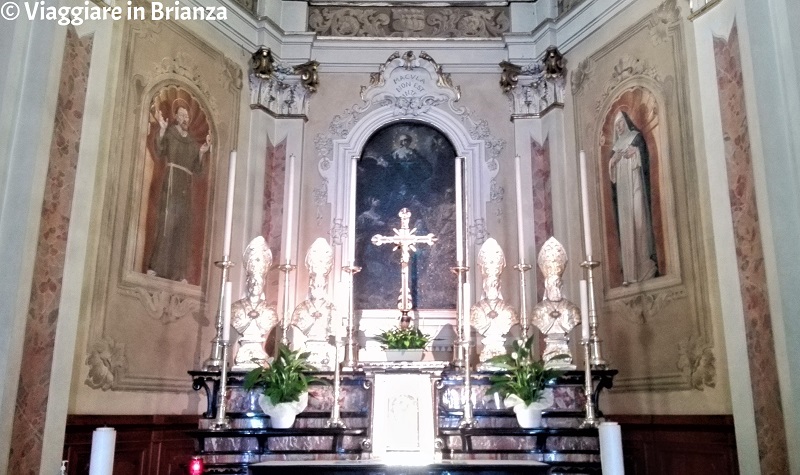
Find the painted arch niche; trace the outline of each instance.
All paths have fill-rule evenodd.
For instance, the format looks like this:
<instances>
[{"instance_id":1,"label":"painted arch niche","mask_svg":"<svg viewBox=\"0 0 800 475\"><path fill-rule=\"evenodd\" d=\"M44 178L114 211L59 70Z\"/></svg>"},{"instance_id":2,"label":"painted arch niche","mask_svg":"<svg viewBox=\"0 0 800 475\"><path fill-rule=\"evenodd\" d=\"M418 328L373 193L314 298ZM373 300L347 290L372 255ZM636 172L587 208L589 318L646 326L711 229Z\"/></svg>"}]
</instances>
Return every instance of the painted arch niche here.
<instances>
[{"instance_id":1,"label":"painted arch niche","mask_svg":"<svg viewBox=\"0 0 800 475\"><path fill-rule=\"evenodd\" d=\"M356 182L356 228L355 259L362 267L362 271L354 276L355 309L396 309L401 285L399 251L394 251L391 245L375 246L371 241L372 236L379 234L389 236L400 226L399 210L407 207L411 213L410 228L416 228L416 235L434 234L438 240L433 246L419 245L411 256L409 271L411 295L415 309L455 309L456 279L449 269L456 260L455 231L455 147L441 131L427 124L407 121L388 125L374 132L365 143L358 164Z\"/></svg>"},{"instance_id":2,"label":"painted arch niche","mask_svg":"<svg viewBox=\"0 0 800 475\"><path fill-rule=\"evenodd\" d=\"M181 86L170 85L157 89L150 103L144 165L144 177L139 219L136 257L134 266L136 271L175 281L185 281L192 285L200 285L205 245L205 231L209 189L209 163L212 127L208 114L192 92ZM162 122L166 124L164 135L160 134Z\"/></svg>"},{"instance_id":3,"label":"painted arch niche","mask_svg":"<svg viewBox=\"0 0 800 475\"><path fill-rule=\"evenodd\" d=\"M605 245L607 281L609 288L616 288L670 274L675 266L668 258L665 199L661 185L665 179L665 144L663 140L666 131L656 97L644 86L634 86L622 92L611 104L603 119L601 129L599 163L603 200L602 205L602 217L605 230Z\"/></svg>"}]
</instances>

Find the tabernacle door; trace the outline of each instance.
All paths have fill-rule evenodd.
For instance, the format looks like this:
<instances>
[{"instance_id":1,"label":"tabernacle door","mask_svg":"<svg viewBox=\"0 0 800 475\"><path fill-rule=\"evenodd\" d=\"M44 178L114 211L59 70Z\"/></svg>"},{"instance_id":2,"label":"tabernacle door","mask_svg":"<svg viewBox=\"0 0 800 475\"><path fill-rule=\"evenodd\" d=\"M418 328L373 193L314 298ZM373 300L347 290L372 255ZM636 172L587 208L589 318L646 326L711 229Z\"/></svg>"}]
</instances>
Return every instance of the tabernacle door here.
<instances>
[{"instance_id":1,"label":"tabernacle door","mask_svg":"<svg viewBox=\"0 0 800 475\"><path fill-rule=\"evenodd\" d=\"M433 461L434 453L434 432L433 389L430 374L408 373L376 374L373 406L373 456L391 464L395 463L404 465L425 464Z\"/></svg>"}]
</instances>

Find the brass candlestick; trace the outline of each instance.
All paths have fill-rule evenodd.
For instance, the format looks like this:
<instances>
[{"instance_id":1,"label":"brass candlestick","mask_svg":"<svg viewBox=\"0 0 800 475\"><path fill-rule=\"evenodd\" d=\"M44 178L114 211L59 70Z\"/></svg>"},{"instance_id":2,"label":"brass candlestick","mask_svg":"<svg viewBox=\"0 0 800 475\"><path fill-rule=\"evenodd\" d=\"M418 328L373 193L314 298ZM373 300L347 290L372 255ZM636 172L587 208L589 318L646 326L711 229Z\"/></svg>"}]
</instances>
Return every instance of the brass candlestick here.
<instances>
[{"instance_id":1,"label":"brass candlestick","mask_svg":"<svg viewBox=\"0 0 800 475\"><path fill-rule=\"evenodd\" d=\"M357 369L358 347L355 337L355 320L354 297L354 275L361 271L361 267L355 266L352 261L349 266L344 266L343 271L349 274L349 292L346 335L345 350L343 369L349 371L354 371Z\"/></svg>"},{"instance_id":2,"label":"brass candlestick","mask_svg":"<svg viewBox=\"0 0 800 475\"><path fill-rule=\"evenodd\" d=\"M598 336L597 330L598 326L596 308L596 304L593 280L593 270L600 265L600 262L592 260L592 256L590 254L580 266L586 269L587 279L588 306L590 335L589 342L590 356L589 360L593 368L600 369L605 369L607 365L606 361L602 358L601 353L600 344L602 340Z\"/></svg>"},{"instance_id":3,"label":"brass candlestick","mask_svg":"<svg viewBox=\"0 0 800 475\"><path fill-rule=\"evenodd\" d=\"M521 262L513 267L520 272L520 317L522 336L522 341L527 341L529 334L529 329L527 309L527 290L525 273L531 269L531 265Z\"/></svg>"},{"instance_id":4,"label":"brass candlestick","mask_svg":"<svg viewBox=\"0 0 800 475\"><path fill-rule=\"evenodd\" d=\"M226 408L227 404L226 400L227 386L227 368L228 342L223 340L220 345L222 348L222 357L220 375L220 390L218 394L218 407L215 421L211 424L210 429L215 430L226 430L230 428L230 421L226 414Z\"/></svg>"},{"instance_id":5,"label":"brass candlestick","mask_svg":"<svg viewBox=\"0 0 800 475\"><path fill-rule=\"evenodd\" d=\"M216 261L214 265L222 269L221 276L219 304L217 313L215 326L216 330L215 336L212 342L211 354L204 364L205 371L217 371L221 370L222 362L222 344L223 318L223 309L224 283L228 281L229 270L234 264L229 259L229 255L224 255L221 261Z\"/></svg>"},{"instance_id":6,"label":"brass candlestick","mask_svg":"<svg viewBox=\"0 0 800 475\"><path fill-rule=\"evenodd\" d=\"M593 390L590 357L590 340L583 340L582 343L584 347L585 384L585 395L586 399L585 406L585 417L579 428L598 428L600 421L596 416L596 410L593 398Z\"/></svg>"},{"instance_id":7,"label":"brass candlestick","mask_svg":"<svg viewBox=\"0 0 800 475\"><path fill-rule=\"evenodd\" d=\"M297 267L291 264L290 259L287 258L286 263L277 267L284 273L284 288L283 311L283 316L281 326L281 343L288 346L288 328L291 316L292 309L290 308L289 299L289 293L290 273ZM274 355L278 355L277 351Z\"/></svg>"},{"instance_id":8,"label":"brass candlestick","mask_svg":"<svg viewBox=\"0 0 800 475\"><path fill-rule=\"evenodd\" d=\"M463 368L469 356L465 357L463 343L465 339L464 330L464 321L468 316L469 309L464 309L464 302L463 287L469 267L463 265L460 261L457 266L449 268L457 277L458 281L457 286L457 321L456 342L454 342L454 354L452 364L455 368Z\"/></svg>"}]
</instances>

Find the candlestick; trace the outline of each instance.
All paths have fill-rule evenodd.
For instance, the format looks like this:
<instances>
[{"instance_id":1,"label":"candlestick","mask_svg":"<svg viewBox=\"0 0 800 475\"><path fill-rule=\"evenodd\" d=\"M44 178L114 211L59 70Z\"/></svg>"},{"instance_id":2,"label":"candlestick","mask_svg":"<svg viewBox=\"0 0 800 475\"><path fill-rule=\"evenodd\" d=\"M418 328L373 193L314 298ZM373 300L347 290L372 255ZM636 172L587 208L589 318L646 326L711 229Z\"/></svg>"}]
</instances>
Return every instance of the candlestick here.
<instances>
[{"instance_id":1,"label":"candlestick","mask_svg":"<svg viewBox=\"0 0 800 475\"><path fill-rule=\"evenodd\" d=\"M587 284L586 280L579 280L579 289L581 312L581 325L582 341L588 341L590 337L589 320L588 301Z\"/></svg>"},{"instance_id":2,"label":"candlestick","mask_svg":"<svg viewBox=\"0 0 800 475\"><path fill-rule=\"evenodd\" d=\"M351 265L343 267L343 271L349 274L348 310L345 349L345 353L343 365L343 370L356 371L358 364L358 344L355 335L356 330L355 325L355 319L354 298L353 291L354 287L353 282L355 274L361 271L361 267Z\"/></svg>"},{"instance_id":3,"label":"candlestick","mask_svg":"<svg viewBox=\"0 0 800 475\"><path fill-rule=\"evenodd\" d=\"M352 268L354 264L355 252L356 214L356 191L357 169L357 163L358 157L353 156L351 160L349 189L350 193L349 208L349 221L347 229L348 245L348 253L349 251L348 262Z\"/></svg>"},{"instance_id":4,"label":"candlestick","mask_svg":"<svg viewBox=\"0 0 800 475\"><path fill-rule=\"evenodd\" d=\"M463 157L456 157L455 162L455 203L456 225L456 238L457 264L460 266L464 264L464 259L463 226L464 222L463 209L463 180L462 163Z\"/></svg>"},{"instance_id":5,"label":"candlestick","mask_svg":"<svg viewBox=\"0 0 800 475\"><path fill-rule=\"evenodd\" d=\"M291 261L293 230L293 221L295 169L295 157L293 154L289 156L288 179L287 194L284 198L285 205L284 210L286 214L286 228L284 234L283 253L287 264Z\"/></svg>"},{"instance_id":6,"label":"candlestick","mask_svg":"<svg viewBox=\"0 0 800 475\"><path fill-rule=\"evenodd\" d=\"M462 417L459 423L459 428L464 429L468 429L474 427L476 423L473 414L471 374L471 368L470 359L472 342L471 341L471 327L469 315L470 309L470 286L469 282L464 282L463 287L463 295L464 301L463 306L465 315L464 324L463 339L461 343L464 349L465 356L464 367L464 391L465 395L463 405L463 412Z\"/></svg>"},{"instance_id":7,"label":"candlestick","mask_svg":"<svg viewBox=\"0 0 800 475\"><path fill-rule=\"evenodd\" d=\"M588 258L592 256L592 245L591 230L589 214L589 203L588 180L586 160L585 152L581 149L580 154L580 171L581 189L582 211L582 215L584 231L584 240L585 254Z\"/></svg>"},{"instance_id":8,"label":"candlestick","mask_svg":"<svg viewBox=\"0 0 800 475\"><path fill-rule=\"evenodd\" d=\"M228 280L229 270L234 264L230 261L229 256L223 256L223 260L215 262L215 266L221 268L221 277L219 291L219 303L215 320L215 336L212 342L211 354L204 364L206 371L216 371L221 369L222 361L222 349L224 317L224 309L223 304L224 298L225 284Z\"/></svg>"},{"instance_id":9,"label":"candlestick","mask_svg":"<svg viewBox=\"0 0 800 475\"><path fill-rule=\"evenodd\" d=\"M228 342L226 340L221 342L222 352L222 360L220 374L220 390L218 394L217 408L217 412L215 420L210 426L210 430L226 430L230 428L230 419L226 416L227 399L226 401L227 387L227 380L228 370L227 366L228 354Z\"/></svg>"},{"instance_id":10,"label":"candlestick","mask_svg":"<svg viewBox=\"0 0 800 475\"><path fill-rule=\"evenodd\" d=\"M223 326L222 337L225 342L229 342L230 338L231 314L231 302L232 286L232 282L229 281L225 283L223 302Z\"/></svg>"},{"instance_id":11,"label":"candlestick","mask_svg":"<svg viewBox=\"0 0 800 475\"><path fill-rule=\"evenodd\" d=\"M341 408L339 399L341 395L341 368L339 360L339 348L341 329L341 320L339 317L336 327L334 337L334 362L333 360L334 371L333 404L330 417L326 423L326 427L331 428L346 428L346 425L341 418Z\"/></svg>"},{"instance_id":12,"label":"candlestick","mask_svg":"<svg viewBox=\"0 0 800 475\"><path fill-rule=\"evenodd\" d=\"M464 322L464 338L467 340L471 340L472 336L471 317L470 318L471 308L471 302L470 283L466 281L463 285L464 314L465 315Z\"/></svg>"},{"instance_id":13,"label":"candlestick","mask_svg":"<svg viewBox=\"0 0 800 475\"><path fill-rule=\"evenodd\" d=\"M291 271L297 267L291 264L289 257L287 255L286 263L277 267L284 273L284 286L283 309L283 316L281 326L282 327L280 344L288 345L288 328L290 320L292 308L291 308L289 300L290 295L289 291L290 275ZM276 356L278 353L276 350Z\"/></svg>"},{"instance_id":14,"label":"candlestick","mask_svg":"<svg viewBox=\"0 0 800 475\"><path fill-rule=\"evenodd\" d=\"M464 286L466 283L466 275L469 268L465 266L456 266L449 269L457 275L457 287L456 306L457 320L455 328L457 334L454 343L454 355L452 365L456 368L463 368L469 356L464 354L465 349L463 342L469 337L465 331L465 325L469 325L469 308L465 308Z\"/></svg>"},{"instance_id":15,"label":"candlestick","mask_svg":"<svg viewBox=\"0 0 800 475\"><path fill-rule=\"evenodd\" d=\"M231 237L232 227L232 219L235 183L235 170L237 158L237 152L234 150L230 152L230 156L228 174L228 183L224 229L224 242L223 244L224 256L230 256Z\"/></svg>"},{"instance_id":16,"label":"candlestick","mask_svg":"<svg viewBox=\"0 0 800 475\"><path fill-rule=\"evenodd\" d=\"M523 341L527 341L529 336L529 326L527 310L527 286L525 273L531 269L531 265L521 262L513 267L520 272L520 306L521 338Z\"/></svg>"},{"instance_id":17,"label":"candlestick","mask_svg":"<svg viewBox=\"0 0 800 475\"><path fill-rule=\"evenodd\" d=\"M596 416L595 407L593 397L593 385L590 358L590 340L585 340L582 344L584 347L584 357L585 399L585 416L584 421L580 424L579 428L596 428L599 424L599 420Z\"/></svg>"},{"instance_id":18,"label":"candlestick","mask_svg":"<svg viewBox=\"0 0 800 475\"><path fill-rule=\"evenodd\" d=\"M593 367L603 369L607 366L606 360L602 359L600 346L601 340L598 335L598 325L594 287L594 277L593 279L594 268L598 267L600 263L591 259L588 255L586 261L582 262L580 266L586 268L588 305L589 339L591 354L590 360Z\"/></svg>"},{"instance_id":19,"label":"candlestick","mask_svg":"<svg viewBox=\"0 0 800 475\"><path fill-rule=\"evenodd\" d=\"M523 218L522 195L521 181L520 162L520 155L515 155L515 170L516 192L517 220L518 247L519 259L520 264L524 264L525 261L524 256L524 237Z\"/></svg>"}]
</instances>

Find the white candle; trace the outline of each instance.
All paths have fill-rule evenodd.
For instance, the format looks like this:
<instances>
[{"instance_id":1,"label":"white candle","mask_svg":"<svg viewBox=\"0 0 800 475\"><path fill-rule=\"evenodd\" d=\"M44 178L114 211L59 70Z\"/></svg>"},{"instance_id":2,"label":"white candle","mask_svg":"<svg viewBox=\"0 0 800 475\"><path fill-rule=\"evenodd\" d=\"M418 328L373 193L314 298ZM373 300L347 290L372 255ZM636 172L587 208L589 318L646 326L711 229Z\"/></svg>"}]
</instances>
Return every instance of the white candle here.
<instances>
[{"instance_id":1,"label":"white candle","mask_svg":"<svg viewBox=\"0 0 800 475\"><path fill-rule=\"evenodd\" d=\"M224 226L224 242L223 246L224 254L226 258L230 256L231 237L232 227L232 219L235 184L235 170L237 157L237 153L234 149L230 154L228 176L228 182L226 206Z\"/></svg>"},{"instance_id":2,"label":"white candle","mask_svg":"<svg viewBox=\"0 0 800 475\"><path fill-rule=\"evenodd\" d=\"M520 155L515 155L515 169L516 191L517 221L518 247L519 261L520 265L524 263L524 237L523 218L522 195L521 181L520 160Z\"/></svg>"},{"instance_id":3,"label":"white candle","mask_svg":"<svg viewBox=\"0 0 800 475\"><path fill-rule=\"evenodd\" d=\"M97 428L93 433L92 438L90 461L90 467L89 471L90 475L111 475L113 472L113 465L115 448L116 434L115 429L108 427Z\"/></svg>"},{"instance_id":4,"label":"white candle","mask_svg":"<svg viewBox=\"0 0 800 475\"><path fill-rule=\"evenodd\" d=\"M582 340L586 342L590 337L589 320L588 299L587 280L580 280L579 283L580 303L581 311L581 328Z\"/></svg>"},{"instance_id":5,"label":"white candle","mask_svg":"<svg viewBox=\"0 0 800 475\"><path fill-rule=\"evenodd\" d=\"M615 422L602 422L599 426L599 436L601 467L602 473L608 475L624 475L624 469L621 436L621 430L619 424Z\"/></svg>"},{"instance_id":6,"label":"white candle","mask_svg":"<svg viewBox=\"0 0 800 475\"><path fill-rule=\"evenodd\" d=\"M356 191L357 163L358 157L353 156L351 160L349 189L350 193L349 207L348 242L348 250L349 254L348 259L351 266L354 264L355 250L356 214Z\"/></svg>"},{"instance_id":7,"label":"white candle","mask_svg":"<svg viewBox=\"0 0 800 475\"><path fill-rule=\"evenodd\" d=\"M470 316L471 304L470 285L468 281L463 284L463 298L464 320L463 336L465 341L471 341L471 320Z\"/></svg>"},{"instance_id":8,"label":"white candle","mask_svg":"<svg viewBox=\"0 0 800 475\"><path fill-rule=\"evenodd\" d=\"M231 316L232 282L229 281L225 283L223 295L223 319L222 338L225 343L229 342L230 336Z\"/></svg>"},{"instance_id":9,"label":"white candle","mask_svg":"<svg viewBox=\"0 0 800 475\"><path fill-rule=\"evenodd\" d=\"M293 154L289 156L288 171L288 185L286 188L286 195L284 199L285 206L284 211L286 214L286 228L284 234L283 252L285 256L285 262L290 264L291 256L291 250L293 239L293 225L294 191L295 157Z\"/></svg>"},{"instance_id":10,"label":"white candle","mask_svg":"<svg viewBox=\"0 0 800 475\"><path fill-rule=\"evenodd\" d=\"M457 265L464 265L463 232L463 224L464 220L463 211L463 202L462 161L463 157L456 157L455 162L455 203L456 225L456 239L457 261Z\"/></svg>"},{"instance_id":11,"label":"white candle","mask_svg":"<svg viewBox=\"0 0 800 475\"><path fill-rule=\"evenodd\" d=\"M589 203L588 178L585 151L581 150L580 153L580 173L581 187L582 213L584 229L584 240L585 254L588 259L592 254L592 248L591 231L589 213Z\"/></svg>"}]
</instances>

